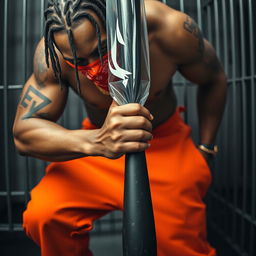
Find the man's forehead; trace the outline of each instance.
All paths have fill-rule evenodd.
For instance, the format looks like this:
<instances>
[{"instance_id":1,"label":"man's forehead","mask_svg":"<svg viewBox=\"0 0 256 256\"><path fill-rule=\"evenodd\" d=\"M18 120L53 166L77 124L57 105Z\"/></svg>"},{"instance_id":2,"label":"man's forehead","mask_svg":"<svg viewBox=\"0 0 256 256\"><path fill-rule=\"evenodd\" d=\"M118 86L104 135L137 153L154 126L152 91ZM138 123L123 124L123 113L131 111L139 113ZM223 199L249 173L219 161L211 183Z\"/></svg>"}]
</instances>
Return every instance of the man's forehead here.
<instances>
[{"instance_id":1,"label":"man's forehead","mask_svg":"<svg viewBox=\"0 0 256 256\"><path fill-rule=\"evenodd\" d=\"M73 38L76 49L78 50L82 48L86 51L87 50L89 51L93 46L97 40L96 30L92 24L87 20L83 20L75 29L72 29ZM67 31L66 30L64 31L55 33L54 35L54 39L57 46L59 48L63 51L67 52L71 51L70 44ZM84 48L88 48L89 49L84 49Z\"/></svg>"}]
</instances>

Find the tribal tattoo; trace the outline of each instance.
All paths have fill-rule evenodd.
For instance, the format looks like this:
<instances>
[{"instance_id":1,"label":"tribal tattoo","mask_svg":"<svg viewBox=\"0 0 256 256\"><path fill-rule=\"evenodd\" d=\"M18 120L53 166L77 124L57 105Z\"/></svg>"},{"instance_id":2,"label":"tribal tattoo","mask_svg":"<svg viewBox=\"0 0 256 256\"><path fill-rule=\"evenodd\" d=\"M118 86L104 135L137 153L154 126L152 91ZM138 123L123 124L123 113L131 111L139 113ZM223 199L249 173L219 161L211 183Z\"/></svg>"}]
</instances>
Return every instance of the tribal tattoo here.
<instances>
[{"instance_id":1,"label":"tribal tattoo","mask_svg":"<svg viewBox=\"0 0 256 256\"><path fill-rule=\"evenodd\" d=\"M38 111L42 110L45 106L49 105L52 101L32 86L30 85L20 103L21 106L25 108L29 108L29 110L22 118L22 120L28 119L34 117L32 116L38 112ZM31 101L32 103L30 107L29 106L29 104Z\"/></svg>"},{"instance_id":2,"label":"tribal tattoo","mask_svg":"<svg viewBox=\"0 0 256 256\"><path fill-rule=\"evenodd\" d=\"M186 19L184 22L184 29L193 35L197 38L199 42L198 43L198 50L201 55L203 55L204 49L204 41L202 33L196 22L191 18L188 15Z\"/></svg>"}]
</instances>

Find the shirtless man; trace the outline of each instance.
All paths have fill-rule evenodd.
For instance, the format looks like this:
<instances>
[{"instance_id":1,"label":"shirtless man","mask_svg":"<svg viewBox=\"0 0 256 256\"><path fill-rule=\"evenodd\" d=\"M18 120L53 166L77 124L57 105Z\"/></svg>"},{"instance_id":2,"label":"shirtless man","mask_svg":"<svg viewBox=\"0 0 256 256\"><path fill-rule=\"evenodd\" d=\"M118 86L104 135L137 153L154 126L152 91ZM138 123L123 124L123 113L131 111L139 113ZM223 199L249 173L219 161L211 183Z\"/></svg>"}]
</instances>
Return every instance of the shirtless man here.
<instances>
[{"instance_id":1,"label":"shirtless man","mask_svg":"<svg viewBox=\"0 0 256 256\"><path fill-rule=\"evenodd\" d=\"M45 38L38 43L34 58L34 72L24 86L13 129L16 147L21 154L53 162L46 170L46 175L31 193L31 200L24 214L24 230L41 248L42 256L71 255L92 255L88 247L88 231L92 229L93 221L112 210L122 209L123 179L123 155L128 152L147 150L148 165L156 225L159 256L215 255L215 251L206 241L205 206L202 200L211 181L210 172L204 159L215 152L213 146L225 105L227 86L225 74L212 46L204 39L196 23L187 15L156 1L145 1L149 37L151 72L151 85L149 97L144 107L137 104L118 106L112 100L108 93L107 82L102 73L107 64L106 59L107 50L105 24L106 13L104 0L71 1L59 0L49 0L46 16ZM177 109L177 101L173 89L169 86L172 78L176 71L180 72L185 78L198 85L198 104L200 143L204 145L199 152L190 137L190 128L182 122ZM89 119L83 122L83 130L68 130L55 123L63 112L70 87L83 99Z\"/></svg>"}]
</instances>

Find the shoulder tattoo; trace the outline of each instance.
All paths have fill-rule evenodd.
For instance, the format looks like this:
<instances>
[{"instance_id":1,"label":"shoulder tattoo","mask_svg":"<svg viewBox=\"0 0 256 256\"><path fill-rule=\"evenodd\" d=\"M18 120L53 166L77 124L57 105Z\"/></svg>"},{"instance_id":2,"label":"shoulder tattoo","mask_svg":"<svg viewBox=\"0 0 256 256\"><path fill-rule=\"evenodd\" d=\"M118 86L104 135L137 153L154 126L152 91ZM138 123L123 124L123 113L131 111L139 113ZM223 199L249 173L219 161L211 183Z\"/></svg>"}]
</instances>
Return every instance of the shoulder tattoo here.
<instances>
[{"instance_id":1,"label":"shoulder tattoo","mask_svg":"<svg viewBox=\"0 0 256 256\"><path fill-rule=\"evenodd\" d=\"M48 69L47 65L45 61L45 56L44 49L43 47L39 47L36 51L36 52L34 60L34 73L37 81L40 87L44 87L45 83L47 80Z\"/></svg>"},{"instance_id":2,"label":"shoulder tattoo","mask_svg":"<svg viewBox=\"0 0 256 256\"><path fill-rule=\"evenodd\" d=\"M202 33L196 22L191 18L188 16L187 15L186 19L183 24L184 29L190 33L195 37L198 39L198 49L199 53L203 55L204 49L204 41Z\"/></svg>"},{"instance_id":3,"label":"shoulder tattoo","mask_svg":"<svg viewBox=\"0 0 256 256\"><path fill-rule=\"evenodd\" d=\"M42 110L45 106L49 105L52 101L35 88L31 85L30 85L22 99L21 98L20 104L23 108L28 109L28 111L22 118L22 120L28 119L34 117L34 116L38 111Z\"/></svg>"}]
</instances>

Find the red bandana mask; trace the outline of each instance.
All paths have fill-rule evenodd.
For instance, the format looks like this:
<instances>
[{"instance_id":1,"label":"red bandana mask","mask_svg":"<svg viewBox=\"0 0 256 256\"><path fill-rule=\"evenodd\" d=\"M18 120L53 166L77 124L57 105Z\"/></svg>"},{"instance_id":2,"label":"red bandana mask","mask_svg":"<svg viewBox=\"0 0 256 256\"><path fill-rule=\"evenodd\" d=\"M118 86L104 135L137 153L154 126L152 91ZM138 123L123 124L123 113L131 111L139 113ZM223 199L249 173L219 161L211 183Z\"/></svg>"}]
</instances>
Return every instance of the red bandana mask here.
<instances>
[{"instance_id":1,"label":"red bandana mask","mask_svg":"<svg viewBox=\"0 0 256 256\"><path fill-rule=\"evenodd\" d=\"M85 66L78 66L78 71L79 71L95 84L100 91L105 94L109 95L108 82L108 70L109 72L108 63L108 54L107 54L102 57L102 64L100 60L96 60L96 61ZM65 61L66 63L73 68L75 68L75 65L66 60Z\"/></svg>"}]
</instances>

